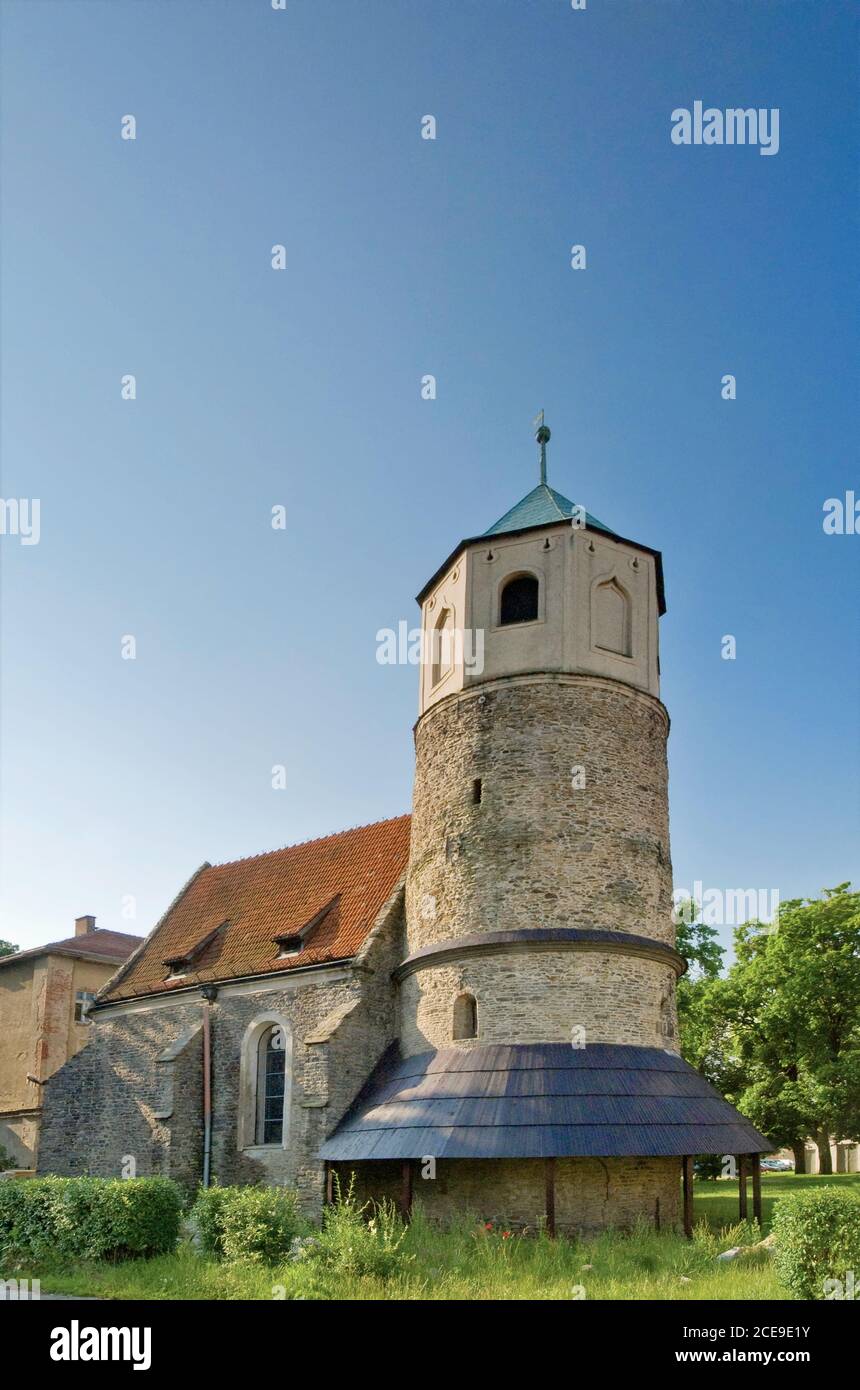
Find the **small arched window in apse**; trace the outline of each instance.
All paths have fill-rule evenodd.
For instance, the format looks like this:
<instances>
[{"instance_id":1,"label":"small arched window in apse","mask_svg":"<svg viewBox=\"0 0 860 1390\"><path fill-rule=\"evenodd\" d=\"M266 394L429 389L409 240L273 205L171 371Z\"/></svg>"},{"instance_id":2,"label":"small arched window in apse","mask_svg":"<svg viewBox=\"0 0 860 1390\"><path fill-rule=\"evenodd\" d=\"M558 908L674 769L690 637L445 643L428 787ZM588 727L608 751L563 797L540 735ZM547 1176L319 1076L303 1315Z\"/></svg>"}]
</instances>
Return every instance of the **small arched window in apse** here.
<instances>
[{"instance_id":1,"label":"small arched window in apse","mask_svg":"<svg viewBox=\"0 0 860 1390\"><path fill-rule=\"evenodd\" d=\"M469 992L463 992L454 1001L452 1036L454 1040L462 1040L477 1038L477 1005L475 996Z\"/></svg>"}]
</instances>

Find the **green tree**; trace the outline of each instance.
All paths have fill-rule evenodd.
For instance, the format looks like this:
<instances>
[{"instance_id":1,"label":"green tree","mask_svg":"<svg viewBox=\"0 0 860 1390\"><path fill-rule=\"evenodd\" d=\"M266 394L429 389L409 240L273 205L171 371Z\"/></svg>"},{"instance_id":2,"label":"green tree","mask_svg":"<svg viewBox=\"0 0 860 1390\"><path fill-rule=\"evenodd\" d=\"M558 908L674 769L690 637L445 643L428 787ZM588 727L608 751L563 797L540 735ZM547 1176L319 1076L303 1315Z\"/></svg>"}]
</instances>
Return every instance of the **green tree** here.
<instances>
[{"instance_id":1,"label":"green tree","mask_svg":"<svg viewBox=\"0 0 860 1390\"><path fill-rule=\"evenodd\" d=\"M856 1139L860 1133L860 897L846 882L812 900L797 899L782 904L775 923L747 922L735 930L735 960L725 978L707 978L695 983L685 1007L682 1035L682 1052L776 1144L793 1147L797 1172L805 1171L805 1138L814 1135L819 1146L821 1172L832 1171L828 1136Z\"/></svg>"},{"instance_id":2,"label":"green tree","mask_svg":"<svg viewBox=\"0 0 860 1390\"><path fill-rule=\"evenodd\" d=\"M2 939L0 939L0 958L16 953L19 949L18 946Z\"/></svg>"},{"instance_id":3,"label":"green tree","mask_svg":"<svg viewBox=\"0 0 860 1390\"><path fill-rule=\"evenodd\" d=\"M688 970L677 983L677 1008L683 1056L697 1069L709 1074L717 1065L717 1058L714 1054L720 1032L711 1006L711 986L718 980L723 966L724 950L717 942L717 929L698 920L701 907L691 898L678 903L676 910L676 948L688 961Z\"/></svg>"}]
</instances>

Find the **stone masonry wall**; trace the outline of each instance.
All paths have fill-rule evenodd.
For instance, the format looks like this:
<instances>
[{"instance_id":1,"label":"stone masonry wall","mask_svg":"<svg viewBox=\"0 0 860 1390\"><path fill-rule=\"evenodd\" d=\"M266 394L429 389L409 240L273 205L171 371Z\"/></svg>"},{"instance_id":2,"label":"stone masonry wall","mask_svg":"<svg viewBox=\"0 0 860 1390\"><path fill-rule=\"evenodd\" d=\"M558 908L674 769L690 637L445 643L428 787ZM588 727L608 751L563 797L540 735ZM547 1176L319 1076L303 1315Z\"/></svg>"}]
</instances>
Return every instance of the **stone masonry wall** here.
<instances>
[{"instance_id":1,"label":"stone masonry wall","mask_svg":"<svg viewBox=\"0 0 860 1390\"><path fill-rule=\"evenodd\" d=\"M297 1186L308 1214L319 1214L325 1177L317 1152L395 1036L395 993L390 974L403 952L402 903L398 903L369 940L354 967L281 981L264 980L253 993L220 992L210 1007L212 1050L212 1176L223 1184L265 1182ZM120 1176L126 1155L135 1156L138 1176L164 1174L192 1186L202 1177L202 998L153 1003L149 1009L93 1015L92 1041L50 1080L45 1102L39 1172ZM270 1013L282 1018L292 1033L291 1100L287 1146L239 1146L240 1064L245 1030ZM159 1057L178 1045L176 1056L162 1061Z\"/></svg>"},{"instance_id":2,"label":"stone masonry wall","mask_svg":"<svg viewBox=\"0 0 860 1390\"><path fill-rule=\"evenodd\" d=\"M556 1226L561 1233L593 1232L611 1226L625 1230L639 1220L656 1226L659 1200L660 1229L678 1228L681 1220L680 1160L673 1158L573 1158L556 1160ZM539 1159L438 1160L435 1179L422 1180L420 1160L415 1163L413 1193L431 1219L445 1223L469 1213L478 1221L512 1229L537 1228L545 1215L545 1164ZM399 1203L402 1190L401 1163L335 1165L342 1183L347 1184L351 1170L356 1173L356 1195L364 1200L385 1197Z\"/></svg>"},{"instance_id":3,"label":"stone masonry wall","mask_svg":"<svg viewBox=\"0 0 860 1390\"><path fill-rule=\"evenodd\" d=\"M480 932L540 927L593 927L641 934L673 944L666 757L668 718L658 699L616 682L594 677L539 675L480 686L435 705L418 721L411 855L407 887L407 931L409 953L436 942ZM585 787L573 789L571 768L584 767ZM475 803L473 783L481 778L481 801Z\"/></svg>"},{"instance_id":4,"label":"stone masonry wall","mask_svg":"<svg viewBox=\"0 0 860 1390\"><path fill-rule=\"evenodd\" d=\"M463 990L472 993L477 1001L478 1037L456 1045L465 1047L486 1043L572 1041L574 1028L584 1029L576 1041L628 1044L678 1050L674 969L656 961L614 953L544 950L466 958L462 962L424 968L405 978L401 985L401 1040L405 1056L452 1045L453 1001Z\"/></svg>"},{"instance_id":5,"label":"stone masonry wall","mask_svg":"<svg viewBox=\"0 0 860 1390\"><path fill-rule=\"evenodd\" d=\"M51 1078L45 1090L38 1161L39 1174L121 1176L128 1156L135 1158L137 1176L160 1174L193 1186L199 1176L202 1145L202 1057L199 1031L200 1006L178 1002L170 1008L112 1016L94 1015L92 1040ZM193 1035L172 1063L158 1063L156 1057L187 1032Z\"/></svg>"},{"instance_id":6,"label":"stone masonry wall","mask_svg":"<svg viewBox=\"0 0 860 1390\"><path fill-rule=\"evenodd\" d=\"M395 993L390 974L403 952L402 902L398 902L387 921L376 931L345 980L330 984L321 976L297 988L271 989L240 997L220 994L212 1010L213 1056L213 1173L221 1183L268 1182L297 1187L308 1215L319 1215L324 1194L324 1171L318 1152L395 1036ZM244 1033L260 1012L277 1012L288 1021L292 1034L292 1087L287 1148L252 1146L241 1151L238 1146L239 1062ZM322 1035L325 1041L306 1041Z\"/></svg>"}]
</instances>

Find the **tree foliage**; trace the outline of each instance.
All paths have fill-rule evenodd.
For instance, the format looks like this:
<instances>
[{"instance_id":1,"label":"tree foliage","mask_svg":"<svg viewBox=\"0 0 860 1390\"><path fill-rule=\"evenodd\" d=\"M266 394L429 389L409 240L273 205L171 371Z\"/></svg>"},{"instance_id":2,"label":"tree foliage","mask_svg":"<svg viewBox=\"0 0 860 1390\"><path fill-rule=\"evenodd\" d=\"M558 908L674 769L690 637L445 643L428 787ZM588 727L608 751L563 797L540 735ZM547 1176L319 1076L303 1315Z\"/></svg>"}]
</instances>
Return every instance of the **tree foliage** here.
<instances>
[{"instance_id":1,"label":"tree foliage","mask_svg":"<svg viewBox=\"0 0 860 1390\"><path fill-rule=\"evenodd\" d=\"M818 1139L823 1171L829 1171L830 1153L827 1136L860 1139L860 895L844 882L816 899L783 902L774 923L746 922L734 932L735 960L725 976L702 969L679 992L679 1016L683 1055L778 1146L799 1147L810 1134Z\"/></svg>"}]
</instances>

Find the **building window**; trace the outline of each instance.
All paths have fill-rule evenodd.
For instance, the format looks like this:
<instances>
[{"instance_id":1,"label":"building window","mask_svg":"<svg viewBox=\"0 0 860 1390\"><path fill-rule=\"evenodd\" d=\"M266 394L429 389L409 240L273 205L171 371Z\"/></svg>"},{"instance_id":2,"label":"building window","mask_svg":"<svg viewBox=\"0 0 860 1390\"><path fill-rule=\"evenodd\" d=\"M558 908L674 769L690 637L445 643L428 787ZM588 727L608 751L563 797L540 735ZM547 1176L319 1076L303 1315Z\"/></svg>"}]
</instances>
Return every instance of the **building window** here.
<instances>
[{"instance_id":1,"label":"building window","mask_svg":"<svg viewBox=\"0 0 860 1390\"><path fill-rule=\"evenodd\" d=\"M480 804L482 801L482 778L477 778L473 780L472 789L472 800L473 804Z\"/></svg>"},{"instance_id":2,"label":"building window","mask_svg":"<svg viewBox=\"0 0 860 1390\"><path fill-rule=\"evenodd\" d=\"M463 992L454 1002L452 1035L454 1040L477 1039L477 1003L474 995L468 992Z\"/></svg>"},{"instance_id":3,"label":"building window","mask_svg":"<svg viewBox=\"0 0 860 1390\"><path fill-rule=\"evenodd\" d=\"M286 1042L283 1031L278 1024L265 1030L260 1038L258 1047L257 1082L257 1122L255 1139L257 1144L264 1145L281 1144L283 1136L286 1069Z\"/></svg>"},{"instance_id":4,"label":"building window","mask_svg":"<svg viewBox=\"0 0 860 1390\"><path fill-rule=\"evenodd\" d=\"M291 1117L292 1055L292 1037L289 1019L280 1013L267 1011L259 1014L249 1022L242 1039L238 1081L237 1146L240 1151L251 1150L264 1145L270 1148L287 1147Z\"/></svg>"},{"instance_id":5,"label":"building window","mask_svg":"<svg viewBox=\"0 0 860 1390\"><path fill-rule=\"evenodd\" d=\"M90 1006L96 997L94 992L81 990L76 992L74 1010L74 1019L76 1023L85 1023L89 1022L87 1015Z\"/></svg>"},{"instance_id":6,"label":"building window","mask_svg":"<svg viewBox=\"0 0 860 1390\"><path fill-rule=\"evenodd\" d=\"M440 614L432 634L431 673L431 686L437 685L453 669L453 611L447 607Z\"/></svg>"},{"instance_id":7,"label":"building window","mask_svg":"<svg viewBox=\"0 0 860 1390\"><path fill-rule=\"evenodd\" d=\"M534 621L538 618L539 590L539 581L535 576L522 574L514 577L506 582L501 592L499 620L499 625L510 625Z\"/></svg>"}]
</instances>

